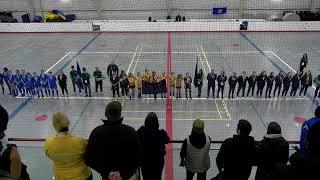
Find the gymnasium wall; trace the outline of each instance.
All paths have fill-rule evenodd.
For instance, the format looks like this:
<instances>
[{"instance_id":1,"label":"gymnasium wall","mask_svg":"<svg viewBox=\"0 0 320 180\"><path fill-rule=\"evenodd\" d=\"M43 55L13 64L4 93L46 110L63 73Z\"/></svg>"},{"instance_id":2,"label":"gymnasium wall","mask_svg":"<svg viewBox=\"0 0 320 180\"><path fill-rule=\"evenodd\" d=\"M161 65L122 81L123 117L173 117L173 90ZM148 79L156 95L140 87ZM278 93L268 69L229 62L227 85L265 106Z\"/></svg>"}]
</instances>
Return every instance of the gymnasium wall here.
<instances>
[{"instance_id":1,"label":"gymnasium wall","mask_svg":"<svg viewBox=\"0 0 320 180\"><path fill-rule=\"evenodd\" d=\"M320 0L141 0L137 1L127 0L49 0L0 0L0 11L14 11L14 16L19 16L27 12L34 14L41 15L43 11L47 10L58 9L67 14L71 13L76 14L79 19L145 19L150 16L154 17L156 19L164 19L169 13L173 16L179 13L189 19L228 18L265 18L276 13L280 13L285 10L291 11L304 10L315 10L320 8ZM225 16L213 17L210 13L210 9L214 6L228 8L228 12Z\"/></svg>"}]
</instances>

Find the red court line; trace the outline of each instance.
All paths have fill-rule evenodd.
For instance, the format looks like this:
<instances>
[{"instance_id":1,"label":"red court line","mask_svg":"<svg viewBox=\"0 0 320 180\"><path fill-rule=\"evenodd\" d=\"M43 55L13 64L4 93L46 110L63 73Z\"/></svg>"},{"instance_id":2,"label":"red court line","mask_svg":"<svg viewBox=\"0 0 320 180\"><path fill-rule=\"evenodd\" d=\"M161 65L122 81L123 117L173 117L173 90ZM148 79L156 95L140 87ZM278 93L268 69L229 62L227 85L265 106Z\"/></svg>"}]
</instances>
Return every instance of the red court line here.
<instances>
[{"instance_id":1,"label":"red court line","mask_svg":"<svg viewBox=\"0 0 320 180\"><path fill-rule=\"evenodd\" d=\"M166 104L166 130L171 140L173 138L172 119L172 101L170 97L170 88L168 80L166 86L167 87ZM167 152L165 164L165 180L173 180L173 150L172 152L173 147L172 143L171 143L167 145L168 152ZM171 37L171 32L168 32L167 39L168 43L167 48L168 53L167 54L167 74L168 76L171 72L172 56Z\"/></svg>"}]
</instances>

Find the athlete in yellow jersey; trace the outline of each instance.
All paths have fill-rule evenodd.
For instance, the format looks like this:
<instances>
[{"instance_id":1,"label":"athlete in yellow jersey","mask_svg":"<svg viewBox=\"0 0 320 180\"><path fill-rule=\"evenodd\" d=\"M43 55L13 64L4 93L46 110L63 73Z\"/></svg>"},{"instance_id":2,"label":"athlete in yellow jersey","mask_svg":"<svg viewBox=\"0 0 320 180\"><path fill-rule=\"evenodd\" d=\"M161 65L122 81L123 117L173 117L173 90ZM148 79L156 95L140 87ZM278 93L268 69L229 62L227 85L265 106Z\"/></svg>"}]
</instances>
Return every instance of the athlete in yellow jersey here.
<instances>
[{"instance_id":1,"label":"athlete in yellow jersey","mask_svg":"<svg viewBox=\"0 0 320 180\"><path fill-rule=\"evenodd\" d=\"M134 99L135 89L135 83L136 79L131 72L130 74L129 72L129 78L128 76L129 84L129 93L130 101L133 97Z\"/></svg>"},{"instance_id":2,"label":"athlete in yellow jersey","mask_svg":"<svg viewBox=\"0 0 320 180\"><path fill-rule=\"evenodd\" d=\"M152 75L147 68L146 70L145 68L145 71L143 75L143 81L147 82L145 83L150 83L150 79Z\"/></svg>"},{"instance_id":3,"label":"athlete in yellow jersey","mask_svg":"<svg viewBox=\"0 0 320 180\"><path fill-rule=\"evenodd\" d=\"M143 76L142 78L140 72L138 72L136 78L135 78L137 82L138 90L138 98L141 98L142 84Z\"/></svg>"},{"instance_id":4,"label":"athlete in yellow jersey","mask_svg":"<svg viewBox=\"0 0 320 180\"><path fill-rule=\"evenodd\" d=\"M170 97L173 97L175 94L175 84L176 78L174 74L174 72L171 72L168 78L170 90Z\"/></svg>"},{"instance_id":5,"label":"athlete in yellow jersey","mask_svg":"<svg viewBox=\"0 0 320 180\"><path fill-rule=\"evenodd\" d=\"M179 98L181 98L181 90L183 78L182 80L182 74L178 74L178 75L175 81L175 85L177 92L176 96L177 100Z\"/></svg>"},{"instance_id":6,"label":"athlete in yellow jersey","mask_svg":"<svg viewBox=\"0 0 320 180\"><path fill-rule=\"evenodd\" d=\"M158 82L165 80L165 84L166 84L167 78L166 72L163 72L162 74L158 76ZM161 90L161 98L163 98L161 99L166 98L165 92L162 92Z\"/></svg>"}]
</instances>

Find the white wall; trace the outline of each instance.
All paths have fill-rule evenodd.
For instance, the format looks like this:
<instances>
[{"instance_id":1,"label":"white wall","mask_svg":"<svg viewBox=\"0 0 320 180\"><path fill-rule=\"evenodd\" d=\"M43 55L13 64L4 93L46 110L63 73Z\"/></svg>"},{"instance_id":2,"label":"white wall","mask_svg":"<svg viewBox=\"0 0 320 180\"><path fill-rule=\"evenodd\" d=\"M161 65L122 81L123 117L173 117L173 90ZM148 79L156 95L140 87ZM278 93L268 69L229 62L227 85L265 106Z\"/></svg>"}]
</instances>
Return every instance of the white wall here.
<instances>
[{"instance_id":1,"label":"white wall","mask_svg":"<svg viewBox=\"0 0 320 180\"><path fill-rule=\"evenodd\" d=\"M163 19L169 12L174 16L179 13L184 16L190 19L199 18L265 18L275 13L280 13L284 10L304 10L320 8L320 0L141 0L137 1L131 0L101 0L102 17L105 19L107 18L118 19L147 19L147 17L151 16L157 19ZM41 15L41 8L40 3L41 1L43 10L59 9L65 13L74 13L81 19L94 19L98 18L96 2L97 0L30 0L33 2L34 8L37 14ZM0 0L0 10L15 11L28 11L32 10L28 6L27 0ZM223 16L213 17L210 12L210 10L213 6L220 7L226 6L229 9L227 15Z\"/></svg>"}]
</instances>

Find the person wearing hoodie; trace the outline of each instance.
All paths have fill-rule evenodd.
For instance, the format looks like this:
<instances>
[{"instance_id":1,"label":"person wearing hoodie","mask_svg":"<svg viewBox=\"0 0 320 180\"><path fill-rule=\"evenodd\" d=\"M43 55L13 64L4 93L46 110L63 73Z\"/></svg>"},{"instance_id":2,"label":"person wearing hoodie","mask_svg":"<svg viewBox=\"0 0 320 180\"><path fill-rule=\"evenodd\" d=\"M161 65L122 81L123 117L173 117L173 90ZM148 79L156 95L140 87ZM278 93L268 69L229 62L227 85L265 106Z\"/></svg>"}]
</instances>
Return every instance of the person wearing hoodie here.
<instances>
[{"instance_id":1,"label":"person wearing hoodie","mask_svg":"<svg viewBox=\"0 0 320 180\"><path fill-rule=\"evenodd\" d=\"M277 176L276 169L279 166L284 166L287 164L289 156L289 145L287 141L283 138L281 132L281 128L279 124L275 122L271 122L268 126L267 133L259 144L257 152L257 166L258 166L255 178L255 180L272 180L276 178L275 176Z\"/></svg>"},{"instance_id":2,"label":"person wearing hoodie","mask_svg":"<svg viewBox=\"0 0 320 180\"><path fill-rule=\"evenodd\" d=\"M269 76L266 78L267 86L265 96L266 100L268 98L271 98L271 93L273 86L275 78L274 76L274 72L271 72Z\"/></svg>"},{"instance_id":3,"label":"person wearing hoodie","mask_svg":"<svg viewBox=\"0 0 320 180\"><path fill-rule=\"evenodd\" d=\"M207 136L204 132L204 121L198 119L193 122L193 126L192 131L190 136L184 140L180 153L180 155L181 161L180 166L185 166L186 170L186 180L192 180L195 174L197 173L197 180L206 180L206 174L210 167L210 160L209 153L211 140L209 136Z\"/></svg>"},{"instance_id":4,"label":"person wearing hoodie","mask_svg":"<svg viewBox=\"0 0 320 180\"><path fill-rule=\"evenodd\" d=\"M144 180L161 180L162 173L165 161L164 157L166 153L166 149L165 144L169 143L170 139L165 130L159 128L159 123L157 115L153 112L150 112L145 119L144 126L141 126L137 131L142 147L143 153L144 155L142 163L142 174Z\"/></svg>"},{"instance_id":5,"label":"person wearing hoodie","mask_svg":"<svg viewBox=\"0 0 320 180\"><path fill-rule=\"evenodd\" d=\"M296 93L300 85L300 76L298 71L292 78L292 86L290 94L290 96L296 96Z\"/></svg>"},{"instance_id":6,"label":"person wearing hoodie","mask_svg":"<svg viewBox=\"0 0 320 180\"><path fill-rule=\"evenodd\" d=\"M216 161L220 176L224 180L248 180L251 173L252 167L255 163L256 155L256 145L253 137L249 136L250 132L251 132L252 128L251 124L246 120L241 119L237 126L237 134L230 138L226 139L223 143L217 156Z\"/></svg>"},{"instance_id":7,"label":"person wearing hoodie","mask_svg":"<svg viewBox=\"0 0 320 180\"><path fill-rule=\"evenodd\" d=\"M302 87L299 94L301 96L303 92L304 96L306 96L307 91L310 86L312 86L312 81L313 81L311 72L310 70L306 72L301 78L301 83Z\"/></svg>"}]
</instances>

